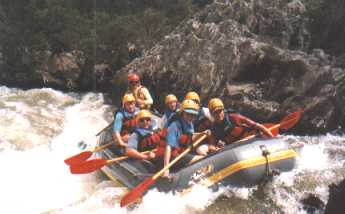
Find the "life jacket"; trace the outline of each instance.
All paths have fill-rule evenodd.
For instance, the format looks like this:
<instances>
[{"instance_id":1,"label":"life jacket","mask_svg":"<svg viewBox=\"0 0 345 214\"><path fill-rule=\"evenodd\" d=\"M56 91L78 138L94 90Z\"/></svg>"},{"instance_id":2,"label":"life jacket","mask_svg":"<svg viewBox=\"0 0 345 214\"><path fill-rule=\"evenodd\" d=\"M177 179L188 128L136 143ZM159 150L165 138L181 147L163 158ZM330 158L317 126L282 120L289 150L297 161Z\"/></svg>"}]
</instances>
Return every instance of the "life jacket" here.
<instances>
[{"instance_id":1,"label":"life jacket","mask_svg":"<svg viewBox=\"0 0 345 214\"><path fill-rule=\"evenodd\" d=\"M203 118L199 120L195 121L194 126L195 126L195 130L196 132L200 132L204 131L208 129L210 129L210 128L212 125L211 121L206 117Z\"/></svg>"},{"instance_id":2,"label":"life jacket","mask_svg":"<svg viewBox=\"0 0 345 214\"><path fill-rule=\"evenodd\" d=\"M174 111L169 110L165 110L163 116L165 116L168 122L170 120L175 113Z\"/></svg>"},{"instance_id":3,"label":"life jacket","mask_svg":"<svg viewBox=\"0 0 345 214\"><path fill-rule=\"evenodd\" d=\"M165 108L164 115L167 119L168 120L170 120L175 113L176 115L177 110L178 112L178 106L175 111L173 111L167 108L166 110Z\"/></svg>"},{"instance_id":4,"label":"life jacket","mask_svg":"<svg viewBox=\"0 0 345 214\"><path fill-rule=\"evenodd\" d=\"M235 113L238 113L231 109L227 109L224 113L225 113L225 117L223 123L219 125L215 125L212 131L217 140L222 140L229 144L236 141L241 139L251 134L255 134L256 130L250 127L240 124L239 123L236 119Z\"/></svg>"},{"instance_id":5,"label":"life jacket","mask_svg":"<svg viewBox=\"0 0 345 214\"><path fill-rule=\"evenodd\" d=\"M146 100L146 97L144 93L142 93L142 89L146 88L145 87L141 85L139 87L134 90L133 94L136 99L139 99L137 98L141 99ZM150 109L151 105L144 104L142 105L137 104L137 106L141 109Z\"/></svg>"},{"instance_id":6,"label":"life jacket","mask_svg":"<svg viewBox=\"0 0 345 214\"><path fill-rule=\"evenodd\" d=\"M183 125L182 119L181 119L179 115L176 114L176 117L174 117L175 120L171 122L177 121L179 124L182 130L182 133L178 140L178 147L176 148L172 148L172 156L175 157L179 155L180 154L192 144L192 139L193 133L188 132Z\"/></svg>"},{"instance_id":7,"label":"life jacket","mask_svg":"<svg viewBox=\"0 0 345 214\"><path fill-rule=\"evenodd\" d=\"M196 120L193 121L194 127L196 132L201 132L211 128L212 123L211 122L206 116L204 112L203 108L204 107L200 108L199 114Z\"/></svg>"},{"instance_id":8,"label":"life jacket","mask_svg":"<svg viewBox=\"0 0 345 214\"><path fill-rule=\"evenodd\" d=\"M123 116L122 125L121 129L120 134L123 135L131 133L135 130L136 124L137 124L135 115L133 114L129 116L125 113L125 109L124 108L120 108L120 109L116 111L115 116L115 118L117 113L122 113Z\"/></svg>"},{"instance_id":9,"label":"life jacket","mask_svg":"<svg viewBox=\"0 0 345 214\"><path fill-rule=\"evenodd\" d=\"M144 134L143 132L140 132L138 128L134 131L137 134L138 138L138 151L141 152L152 150L157 148L156 155L162 156L164 153L166 142L166 137L167 133L166 129L161 129L152 130L152 132L148 132Z\"/></svg>"},{"instance_id":10,"label":"life jacket","mask_svg":"<svg viewBox=\"0 0 345 214\"><path fill-rule=\"evenodd\" d=\"M166 122L165 127L169 127L167 126L169 125L177 118L174 118L179 109L179 103L177 103L176 110L174 111L169 110L171 109L166 109L164 113L164 115L166 118Z\"/></svg>"}]
</instances>

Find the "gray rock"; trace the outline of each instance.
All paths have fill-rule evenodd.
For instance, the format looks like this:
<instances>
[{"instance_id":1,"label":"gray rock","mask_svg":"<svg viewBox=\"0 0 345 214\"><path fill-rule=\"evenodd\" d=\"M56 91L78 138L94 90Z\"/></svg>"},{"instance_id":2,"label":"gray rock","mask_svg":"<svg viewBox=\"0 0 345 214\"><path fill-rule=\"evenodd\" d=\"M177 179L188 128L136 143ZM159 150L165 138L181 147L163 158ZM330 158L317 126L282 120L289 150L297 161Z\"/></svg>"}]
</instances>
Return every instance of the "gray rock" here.
<instances>
[{"instance_id":1,"label":"gray rock","mask_svg":"<svg viewBox=\"0 0 345 214\"><path fill-rule=\"evenodd\" d=\"M345 195L345 180L343 180L338 184L331 184L329 187L329 199L326 206L325 213L326 214L330 214L343 213L343 212L345 209L345 205L344 201Z\"/></svg>"},{"instance_id":2,"label":"gray rock","mask_svg":"<svg viewBox=\"0 0 345 214\"><path fill-rule=\"evenodd\" d=\"M337 67L323 50L314 49L310 55L306 51L311 42L311 36L307 28L308 19L305 5L300 1L293 1L289 3L285 1L235 1L213 2L189 20L181 24L178 28L150 50L146 50L141 58L137 58L119 72L113 79L125 78L126 73L135 66L144 78L144 82L156 96L156 101L161 103L165 95L172 92L182 98L188 90L194 90L200 93L203 100L218 96L223 97L227 106L236 108L245 114L260 121L278 120L289 112L302 107L305 111L303 117L295 131L303 133L320 133L332 130L342 125L344 116L344 101L345 88L344 69ZM237 86L236 90L228 90L230 87Z\"/></svg>"}]
</instances>

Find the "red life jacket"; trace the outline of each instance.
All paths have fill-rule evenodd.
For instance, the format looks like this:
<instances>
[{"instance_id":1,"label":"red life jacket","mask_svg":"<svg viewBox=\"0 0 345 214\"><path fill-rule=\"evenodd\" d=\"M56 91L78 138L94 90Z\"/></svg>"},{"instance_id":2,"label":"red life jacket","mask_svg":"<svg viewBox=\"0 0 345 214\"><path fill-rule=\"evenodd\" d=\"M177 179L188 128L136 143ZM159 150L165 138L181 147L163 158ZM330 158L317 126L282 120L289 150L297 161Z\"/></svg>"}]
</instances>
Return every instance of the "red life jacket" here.
<instances>
[{"instance_id":1,"label":"red life jacket","mask_svg":"<svg viewBox=\"0 0 345 214\"><path fill-rule=\"evenodd\" d=\"M175 120L179 122L182 129L182 134L179 139L178 142L178 147L176 148L172 148L172 156L175 157L179 155L180 154L192 144L192 134L187 132L183 127L182 122L180 118L178 118Z\"/></svg>"},{"instance_id":2,"label":"red life jacket","mask_svg":"<svg viewBox=\"0 0 345 214\"><path fill-rule=\"evenodd\" d=\"M115 113L115 117L117 113L121 112L123 115L122 125L121 129L120 134L123 135L131 133L135 130L136 124L136 119L135 115L130 116L126 117L125 115L126 115L123 108L121 108Z\"/></svg>"},{"instance_id":3,"label":"red life jacket","mask_svg":"<svg viewBox=\"0 0 345 214\"><path fill-rule=\"evenodd\" d=\"M230 109L229 109L225 111L225 117L223 123L219 125L214 125L212 129L212 133L217 140L222 140L226 142L227 144L231 144L231 143L241 139L252 134L256 134L257 130L247 126L241 124L234 111Z\"/></svg>"},{"instance_id":4,"label":"red life jacket","mask_svg":"<svg viewBox=\"0 0 345 214\"><path fill-rule=\"evenodd\" d=\"M206 118L203 118L199 121L198 122L195 127L196 132L202 132L206 130L211 128L212 123L211 122L208 118L204 117Z\"/></svg>"},{"instance_id":5,"label":"red life jacket","mask_svg":"<svg viewBox=\"0 0 345 214\"><path fill-rule=\"evenodd\" d=\"M143 134L137 130L135 130L135 134L136 132L138 136L138 151L141 152L152 150L156 148L157 148L156 155L163 155L164 153L166 143L165 138L166 140L166 135L167 133L165 129L161 129L163 130L159 130L152 132L152 134L141 135Z\"/></svg>"},{"instance_id":6,"label":"red life jacket","mask_svg":"<svg viewBox=\"0 0 345 214\"><path fill-rule=\"evenodd\" d=\"M134 117L132 118L124 118L123 121L122 126L121 133L124 132L129 132L129 133L133 132L134 128L135 129L137 122L136 123L136 118Z\"/></svg>"},{"instance_id":7,"label":"red life jacket","mask_svg":"<svg viewBox=\"0 0 345 214\"><path fill-rule=\"evenodd\" d=\"M195 131L197 132L201 132L211 128L211 121L206 117L204 107L201 107L200 111L199 109L199 114L196 119L196 120L193 121Z\"/></svg>"},{"instance_id":8,"label":"red life jacket","mask_svg":"<svg viewBox=\"0 0 345 214\"><path fill-rule=\"evenodd\" d=\"M230 115L233 113L229 113L228 115L227 113L228 120L232 121L234 125L232 128L227 130L225 134L225 139L223 140L229 144L239 140L247 136L258 133L257 132L257 130L252 127L249 127L239 123L235 115Z\"/></svg>"}]
</instances>

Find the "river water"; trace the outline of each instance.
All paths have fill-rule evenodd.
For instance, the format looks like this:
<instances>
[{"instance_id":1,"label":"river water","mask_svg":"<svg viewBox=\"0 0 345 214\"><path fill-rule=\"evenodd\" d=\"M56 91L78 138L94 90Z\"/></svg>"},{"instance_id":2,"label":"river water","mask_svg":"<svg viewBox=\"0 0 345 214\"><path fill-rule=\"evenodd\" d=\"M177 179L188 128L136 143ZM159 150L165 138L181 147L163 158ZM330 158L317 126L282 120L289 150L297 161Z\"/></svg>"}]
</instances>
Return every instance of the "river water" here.
<instances>
[{"instance_id":1,"label":"river water","mask_svg":"<svg viewBox=\"0 0 345 214\"><path fill-rule=\"evenodd\" d=\"M144 197L142 203L129 209L120 208L119 202L126 189L119 184L109 181L99 172L83 175L72 175L62 160L81 151L78 145L82 141L91 147L95 144L97 139L95 135L112 120L113 107L105 104L102 94L92 93L79 94L73 93L64 93L50 89L41 89L23 90L0 86L0 167L1 171L0 180L0 214L20 213L31 214L46 213L44 214L107 213L309 213L323 213L322 209L310 210L304 208L301 200L312 194L326 202L328 198L328 185L345 177L345 136L334 135L310 136L284 136L288 140L302 142L304 145L295 170L277 176L271 183L264 186L249 188L222 187L216 192L212 192L206 188L197 186L188 194L181 196L170 193L162 193L152 190Z\"/></svg>"}]
</instances>

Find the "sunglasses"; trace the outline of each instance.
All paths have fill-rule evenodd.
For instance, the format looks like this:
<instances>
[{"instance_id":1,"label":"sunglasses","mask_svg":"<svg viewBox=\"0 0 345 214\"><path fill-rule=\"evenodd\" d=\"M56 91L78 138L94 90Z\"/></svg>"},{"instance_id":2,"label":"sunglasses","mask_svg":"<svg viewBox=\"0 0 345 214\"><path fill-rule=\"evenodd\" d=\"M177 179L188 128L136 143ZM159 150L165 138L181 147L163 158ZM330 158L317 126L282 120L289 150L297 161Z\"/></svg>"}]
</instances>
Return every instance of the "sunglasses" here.
<instances>
[{"instance_id":1,"label":"sunglasses","mask_svg":"<svg viewBox=\"0 0 345 214\"><path fill-rule=\"evenodd\" d=\"M220 113L224 110L222 109L217 109L217 110L210 112L215 115L221 114Z\"/></svg>"},{"instance_id":2,"label":"sunglasses","mask_svg":"<svg viewBox=\"0 0 345 214\"><path fill-rule=\"evenodd\" d=\"M132 105L137 103L134 101L129 101L131 102L127 102L126 105Z\"/></svg>"},{"instance_id":3,"label":"sunglasses","mask_svg":"<svg viewBox=\"0 0 345 214\"><path fill-rule=\"evenodd\" d=\"M194 117L198 116L196 114L192 114L190 113L184 112L187 116Z\"/></svg>"},{"instance_id":4,"label":"sunglasses","mask_svg":"<svg viewBox=\"0 0 345 214\"><path fill-rule=\"evenodd\" d=\"M132 84L136 84L140 82L138 81L131 81L128 83Z\"/></svg>"},{"instance_id":5,"label":"sunglasses","mask_svg":"<svg viewBox=\"0 0 345 214\"><path fill-rule=\"evenodd\" d=\"M145 121L150 122L151 120L151 118L142 118L138 121L140 122L144 122Z\"/></svg>"}]
</instances>

